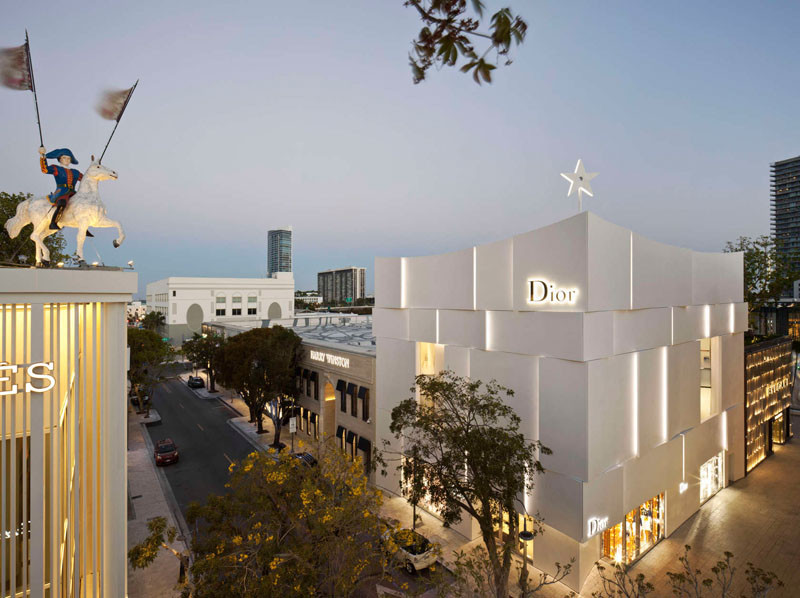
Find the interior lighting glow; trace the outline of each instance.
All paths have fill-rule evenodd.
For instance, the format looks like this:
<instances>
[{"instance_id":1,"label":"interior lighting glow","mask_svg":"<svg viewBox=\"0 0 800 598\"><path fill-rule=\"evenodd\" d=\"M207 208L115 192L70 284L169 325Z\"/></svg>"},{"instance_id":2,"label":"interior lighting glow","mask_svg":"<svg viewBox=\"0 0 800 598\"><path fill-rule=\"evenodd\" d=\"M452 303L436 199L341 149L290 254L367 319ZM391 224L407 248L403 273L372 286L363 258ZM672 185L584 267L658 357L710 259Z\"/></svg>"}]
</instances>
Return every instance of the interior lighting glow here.
<instances>
[{"instance_id":1,"label":"interior lighting glow","mask_svg":"<svg viewBox=\"0 0 800 598\"><path fill-rule=\"evenodd\" d=\"M484 312L485 314L485 343L487 351L491 350L492 344L492 335L491 316L491 312L488 310Z\"/></svg>"},{"instance_id":2,"label":"interior lighting glow","mask_svg":"<svg viewBox=\"0 0 800 598\"><path fill-rule=\"evenodd\" d=\"M679 485L679 491L682 495L688 488L688 483L684 482L681 482Z\"/></svg>"}]
</instances>

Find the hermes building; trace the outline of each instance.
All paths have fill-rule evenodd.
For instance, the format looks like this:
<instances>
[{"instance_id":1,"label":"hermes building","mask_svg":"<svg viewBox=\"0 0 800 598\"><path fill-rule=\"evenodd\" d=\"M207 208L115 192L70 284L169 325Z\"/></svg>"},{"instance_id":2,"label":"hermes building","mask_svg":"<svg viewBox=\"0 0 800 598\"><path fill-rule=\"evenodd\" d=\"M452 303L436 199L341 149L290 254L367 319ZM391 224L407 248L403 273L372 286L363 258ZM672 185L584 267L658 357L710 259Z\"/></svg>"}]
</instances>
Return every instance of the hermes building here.
<instances>
[{"instance_id":1,"label":"hermes building","mask_svg":"<svg viewBox=\"0 0 800 598\"><path fill-rule=\"evenodd\" d=\"M61 597L125 596L127 567L126 466L126 305L137 288L137 275L129 272L22 269L5 268L0 276L0 517L3 534L0 544L0 584L2 596Z\"/></svg>"},{"instance_id":2,"label":"hermes building","mask_svg":"<svg viewBox=\"0 0 800 598\"><path fill-rule=\"evenodd\" d=\"M515 391L509 400L522 421L521 429L529 440L539 439L554 452L541 458L546 471L530 494L520 497L519 518L539 513L547 531L525 547L535 566L551 573L555 562L576 561L567 585L579 591L597 559L630 563L671 533L726 484L745 475L743 333L747 327L747 306L743 301L742 254L701 253L652 241L585 211L560 222L504 240L442 255L376 259L376 306L373 323L377 346L377 441L394 440L389 430L391 408L406 397L415 375L448 369L474 380L495 380ZM390 492L400 493L400 475L392 470L376 482ZM470 539L479 536L473 521L463 521L458 530Z\"/></svg>"}]
</instances>

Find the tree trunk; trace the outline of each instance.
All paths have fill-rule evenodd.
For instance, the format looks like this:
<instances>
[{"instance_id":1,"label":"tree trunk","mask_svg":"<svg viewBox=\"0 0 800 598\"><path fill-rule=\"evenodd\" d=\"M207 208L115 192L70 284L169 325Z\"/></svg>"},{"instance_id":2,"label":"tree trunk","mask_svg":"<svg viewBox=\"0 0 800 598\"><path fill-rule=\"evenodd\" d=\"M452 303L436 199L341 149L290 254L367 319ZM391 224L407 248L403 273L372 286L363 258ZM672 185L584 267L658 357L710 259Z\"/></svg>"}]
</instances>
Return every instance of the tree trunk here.
<instances>
[{"instance_id":1,"label":"tree trunk","mask_svg":"<svg viewBox=\"0 0 800 598\"><path fill-rule=\"evenodd\" d=\"M259 415L256 420L257 422L257 432L258 434L262 434L264 433L263 424L263 414L259 414Z\"/></svg>"},{"instance_id":2,"label":"tree trunk","mask_svg":"<svg viewBox=\"0 0 800 598\"><path fill-rule=\"evenodd\" d=\"M276 423L274 419L273 422L275 426L275 432L273 444L276 448L279 446L282 427L279 422Z\"/></svg>"},{"instance_id":3,"label":"tree trunk","mask_svg":"<svg viewBox=\"0 0 800 598\"><path fill-rule=\"evenodd\" d=\"M209 388L209 392L213 393L216 392L215 383L215 379L213 367L213 364L209 364L208 370Z\"/></svg>"},{"instance_id":4,"label":"tree trunk","mask_svg":"<svg viewBox=\"0 0 800 598\"><path fill-rule=\"evenodd\" d=\"M488 528L481 524L481 530L485 546L487 550L492 570L492 580L495 598L508 598L509 594L508 587L509 569L505 569L502 562L499 557L497 549L497 543L494 530L491 524L491 514L484 515L490 522Z\"/></svg>"}]
</instances>

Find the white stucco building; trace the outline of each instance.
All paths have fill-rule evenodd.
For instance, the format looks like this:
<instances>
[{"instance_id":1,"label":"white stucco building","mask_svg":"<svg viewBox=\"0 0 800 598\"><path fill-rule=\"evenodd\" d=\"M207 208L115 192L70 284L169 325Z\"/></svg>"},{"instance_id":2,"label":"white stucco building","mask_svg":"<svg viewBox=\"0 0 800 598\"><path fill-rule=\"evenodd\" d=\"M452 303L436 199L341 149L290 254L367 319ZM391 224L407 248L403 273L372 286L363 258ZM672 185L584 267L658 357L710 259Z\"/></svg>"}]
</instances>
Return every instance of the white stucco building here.
<instances>
[{"instance_id":1,"label":"white stucco building","mask_svg":"<svg viewBox=\"0 0 800 598\"><path fill-rule=\"evenodd\" d=\"M551 572L555 562L576 561L567 585L578 591L598 558L631 562L679 526L722 486L745 475L743 389L743 333L747 327L747 307L743 300L743 255L702 253L654 242L586 212L562 221L512 238L442 255L376 259L376 303L374 329L377 345L377 442L393 439L389 429L391 408L407 396L415 374L448 370L483 381L494 379L516 392L511 402L529 439L539 439L554 452L541 458L547 470L519 510L542 515L546 531L526 548L536 567ZM390 472L377 483L391 492L399 493L398 473ZM458 530L470 538L479 534L472 522L464 521Z\"/></svg>"},{"instance_id":2,"label":"white stucco building","mask_svg":"<svg viewBox=\"0 0 800 598\"><path fill-rule=\"evenodd\" d=\"M165 314L167 333L174 344L180 344L194 334L201 332L203 322L240 322L256 320L284 320L292 318L294 313L294 279L291 272L279 272L268 278L228 278L172 277L149 283L146 288L148 311L158 311Z\"/></svg>"},{"instance_id":3,"label":"white stucco building","mask_svg":"<svg viewBox=\"0 0 800 598\"><path fill-rule=\"evenodd\" d=\"M128 303L126 309L127 318L130 320L141 320L146 313L146 305L144 302L137 300Z\"/></svg>"},{"instance_id":4,"label":"white stucco building","mask_svg":"<svg viewBox=\"0 0 800 598\"><path fill-rule=\"evenodd\" d=\"M126 305L137 288L137 274L129 272L3 268L0 277L0 503L0 522L4 531L0 543L0 587L3 596L88 596L127 596L127 546Z\"/></svg>"}]
</instances>

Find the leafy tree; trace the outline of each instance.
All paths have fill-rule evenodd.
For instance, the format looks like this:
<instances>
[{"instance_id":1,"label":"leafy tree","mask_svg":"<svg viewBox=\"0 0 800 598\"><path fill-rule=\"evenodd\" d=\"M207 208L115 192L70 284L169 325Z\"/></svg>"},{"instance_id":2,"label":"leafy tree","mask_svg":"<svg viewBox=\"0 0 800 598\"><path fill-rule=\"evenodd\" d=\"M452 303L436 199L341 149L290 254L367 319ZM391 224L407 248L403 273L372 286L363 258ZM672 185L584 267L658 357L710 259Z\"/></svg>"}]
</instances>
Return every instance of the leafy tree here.
<instances>
[{"instance_id":1,"label":"leafy tree","mask_svg":"<svg viewBox=\"0 0 800 598\"><path fill-rule=\"evenodd\" d=\"M221 335L214 333L210 333L203 335L195 333L192 338L183 343L182 348L184 355L194 363L202 365L208 371L209 385L209 392L216 392L215 383L215 365L223 343L224 339Z\"/></svg>"},{"instance_id":2,"label":"leafy tree","mask_svg":"<svg viewBox=\"0 0 800 598\"><path fill-rule=\"evenodd\" d=\"M29 238L34 226L30 224L24 227L17 238L11 239L4 231L0 231L0 262L24 263L32 265L35 263L35 244ZM25 194L21 193L12 194L0 191L0 220L4 223L16 214L17 205L25 200L34 197L29 193ZM71 258L65 253L66 243L62 232L58 232L44 239L44 243L50 251L50 259L52 263L66 262Z\"/></svg>"},{"instance_id":3,"label":"leafy tree","mask_svg":"<svg viewBox=\"0 0 800 598\"><path fill-rule=\"evenodd\" d=\"M484 2L479 0L405 0L404 5L417 11L423 23L423 27L412 44L412 51L409 56L414 84L424 80L429 69L456 65L461 56L467 61L459 69L465 73L472 71L474 81L479 84L483 81L491 84L492 71L497 67L486 59L490 55L494 55L495 63L503 61L505 65L511 64L510 53L512 45L519 45L524 41L527 31L527 23L520 17L513 14L510 8L503 8L492 15L489 19L488 31L481 31L481 27L487 23L484 17ZM476 49L474 41L487 46L479 53Z\"/></svg>"},{"instance_id":4,"label":"leafy tree","mask_svg":"<svg viewBox=\"0 0 800 598\"><path fill-rule=\"evenodd\" d=\"M185 551L179 551L171 546L174 542L178 534L177 529L172 526L167 527L167 522L164 517L158 516L148 521L148 527L149 535L141 542L132 547L128 553L128 559L133 569L144 569L153 563L162 549L174 555L180 562L179 584L186 586L185 572L189 569L189 554Z\"/></svg>"},{"instance_id":5,"label":"leafy tree","mask_svg":"<svg viewBox=\"0 0 800 598\"><path fill-rule=\"evenodd\" d=\"M380 580L389 565L392 550L381 542L385 526L377 515L382 501L381 492L367 483L360 458L351 462L340 450L324 447L315 466L309 466L288 453L252 453L239 464L231 466L230 493L224 497L210 496L205 505L191 505L186 516L190 525L197 523L202 531L193 541L194 562L191 569L197 598L225 596L298 598L330 596L351 596L360 585Z\"/></svg>"},{"instance_id":6,"label":"leafy tree","mask_svg":"<svg viewBox=\"0 0 800 598\"><path fill-rule=\"evenodd\" d=\"M156 331L157 330L166 324L165 314L154 310L146 313L142 320L142 324L145 329Z\"/></svg>"},{"instance_id":7,"label":"leafy tree","mask_svg":"<svg viewBox=\"0 0 800 598\"><path fill-rule=\"evenodd\" d=\"M128 375L133 390L136 394L139 406L139 412L145 412L143 404L143 397L146 393L150 393L157 382L163 379L162 372L173 353L173 348L154 331L145 329L127 328L128 344L130 348L130 364ZM146 417L149 416L149 402L146 411Z\"/></svg>"},{"instance_id":8,"label":"leafy tree","mask_svg":"<svg viewBox=\"0 0 800 598\"><path fill-rule=\"evenodd\" d=\"M758 312L763 307L769 304L776 304L785 293L791 290L794 282L800 275L792 265L797 262L800 257L790 252L784 252L775 243L771 237L763 235L754 239L747 237L739 237L736 242L727 242L724 251L729 252L744 252L744 295L751 313Z\"/></svg>"},{"instance_id":9,"label":"leafy tree","mask_svg":"<svg viewBox=\"0 0 800 598\"><path fill-rule=\"evenodd\" d=\"M242 333L228 339L221 349L218 360L218 376L224 385L237 391L248 406L251 422L256 422L259 433L264 433L263 418L265 411L275 425L274 446L279 447L282 425L296 399L295 371L300 358L301 339L292 330L276 326L269 328L257 328Z\"/></svg>"},{"instance_id":10,"label":"leafy tree","mask_svg":"<svg viewBox=\"0 0 800 598\"><path fill-rule=\"evenodd\" d=\"M425 498L437 511L447 526L460 521L464 513L474 518L479 526L491 567L491 585L497 598L507 598L513 553L518 534L517 511L518 495L532 488L534 475L545 471L537 458L538 451L549 455L550 450L537 441L528 441L519 430L520 419L504 399L514 393L492 381L487 384L460 377L448 370L435 376L417 375L413 394L419 389L420 401L413 396L392 409L390 430L400 442L401 468L404 479L417 481L404 486L403 492L413 504ZM498 540L496 530L502 526L504 513L511 513L507 541ZM383 454L391 456L393 451L387 449Z\"/></svg>"}]
</instances>

